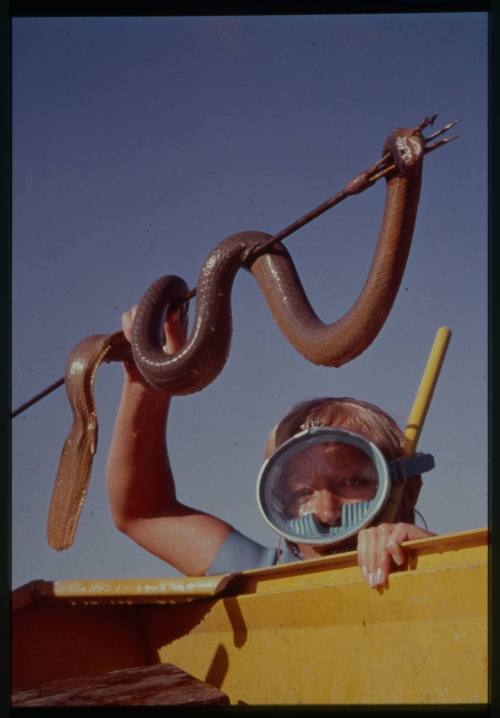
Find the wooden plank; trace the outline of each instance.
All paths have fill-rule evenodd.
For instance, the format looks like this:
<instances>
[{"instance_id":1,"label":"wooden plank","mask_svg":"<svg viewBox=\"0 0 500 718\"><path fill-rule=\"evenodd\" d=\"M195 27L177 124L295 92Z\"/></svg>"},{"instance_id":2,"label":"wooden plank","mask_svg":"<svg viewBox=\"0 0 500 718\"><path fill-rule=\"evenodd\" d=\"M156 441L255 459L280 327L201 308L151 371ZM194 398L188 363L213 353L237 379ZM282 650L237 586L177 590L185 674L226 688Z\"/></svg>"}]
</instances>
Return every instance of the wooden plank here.
<instances>
[{"instance_id":1,"label":"wooden plank","mask_svg":"<svg viewBox=\"0 0 500 718\"><path fill-rule=\"evenodd\" d=\"M224 590L232 579L232 574L215 576L121 579L88 579L55 581L35 580L15 589L11 595L11 605L14 612L35 601L45 600L58 601L68 599L73 603L78 602L88 604L109 602L113 604L150 603L166 604L190 602L215 596Z\"/></svg>"},{"instance_id":2,"label":"wooden plank","mask_svg":"<svg viewBox=\"0 0 500 718\"><path fill-rule=\"evenodd\" d=\"M165 663L113 671L96 676L54 681L35 688L20 689L12 695L12 706L65 706L106 705L199 705L203 704L216 705L230 704L228 697L216 688L195 678L172 664Z\"/></svg>"}]
</instances>

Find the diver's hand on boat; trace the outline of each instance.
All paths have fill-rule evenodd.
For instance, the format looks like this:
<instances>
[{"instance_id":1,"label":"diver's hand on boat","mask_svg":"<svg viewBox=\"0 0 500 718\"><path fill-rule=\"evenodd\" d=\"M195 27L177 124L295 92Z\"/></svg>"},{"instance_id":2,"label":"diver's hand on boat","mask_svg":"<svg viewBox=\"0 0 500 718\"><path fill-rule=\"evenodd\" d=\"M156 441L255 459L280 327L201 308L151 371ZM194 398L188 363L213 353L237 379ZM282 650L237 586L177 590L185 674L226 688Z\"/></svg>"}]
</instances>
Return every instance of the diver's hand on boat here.
<instances>
[{"instance_id":1,"label":"diver's hand on boat","mask_svg":"<svg viewBox=\"0 0 500 718\"><path fill-rule=\"evenodd\" d=\"M184 307L186 305L181 305L167 313L164 324L165 343L163 347L164 352L170 354L176 353L185 343L187 338L188 324L188 320L187 313ZM131 341L133 321L139 305L135 305L123 313L121 318L122 330L127 340ZM129 380L134 383L140 384L145 388L151 389L141 374L132 360L123 362L126 375Z\"/></svg>"},{"instance_id":2,"label":"diver's hand on boat","mask_svg":"<svg viewBox=\"0 0 500 718\"><path fill-rule=\"evenodd\" d=\"M405 555L401 546L401 542L436 535L413 524L399 522L395 524L384 523L377 526L361 530L358 535L358 544L357 548L358 558L358 563L364 576L370 587L379 587L384 585L394 564L401 566L405 560Z\"/></svg>"}]
</instances>

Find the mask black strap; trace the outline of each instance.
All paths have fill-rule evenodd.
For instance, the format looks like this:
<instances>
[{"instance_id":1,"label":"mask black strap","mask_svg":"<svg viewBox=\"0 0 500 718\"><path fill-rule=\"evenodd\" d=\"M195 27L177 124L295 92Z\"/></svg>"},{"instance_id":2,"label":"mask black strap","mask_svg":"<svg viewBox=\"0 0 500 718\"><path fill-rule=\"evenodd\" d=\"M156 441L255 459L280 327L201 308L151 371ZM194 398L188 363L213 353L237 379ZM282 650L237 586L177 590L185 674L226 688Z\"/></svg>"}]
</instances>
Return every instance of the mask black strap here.
<instances>
[{"instance_id":1,"label":"mask black strap","mask_svg":"<svg viewBox=\"0 0 500 718\"><path fill-rule=\"evenodd\" d=\"M417 453L412 456L407 458L401 458L390 461L389 464L392 481L400 482L404 481L408 478L414 476L427 472L435 468L435 463L434 456L430 454L421 453Z\"/></svg>"}]
</instances>

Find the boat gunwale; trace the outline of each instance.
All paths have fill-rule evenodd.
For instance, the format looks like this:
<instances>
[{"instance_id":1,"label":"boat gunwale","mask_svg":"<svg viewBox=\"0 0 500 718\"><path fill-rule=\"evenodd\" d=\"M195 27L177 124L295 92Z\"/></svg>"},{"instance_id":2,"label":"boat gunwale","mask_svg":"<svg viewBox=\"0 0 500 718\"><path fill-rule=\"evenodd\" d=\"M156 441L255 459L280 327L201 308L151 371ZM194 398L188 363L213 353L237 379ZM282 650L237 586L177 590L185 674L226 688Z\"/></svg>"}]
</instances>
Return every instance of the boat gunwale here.
<instances>
[{"instance_id":1,"label":"boat gunwale","mask_svg":"<svg viewBox=\"0 0 500 718\"><path fill-rule=\"evenodd\" d=\"M127 604L146 603L182 603L216 598L222 596L255 593L267 583L289 585L282 579L291 578L299 579L327 572L331 576L333 572L357 568L357 555L355 550L329 556L214 576L186 577L163 577L122 579L34 580L11 591L11 605L14 612L35 601L44 600L94 604L107 603ZM415 570L416 559L430 555L460 553L460 550L489 545L489 532L487 527L416 539L402 544L407 556L406 563L394 573L403 573ZM461 564L463 559L457 558Z\"/></svg>"}]
</instances>

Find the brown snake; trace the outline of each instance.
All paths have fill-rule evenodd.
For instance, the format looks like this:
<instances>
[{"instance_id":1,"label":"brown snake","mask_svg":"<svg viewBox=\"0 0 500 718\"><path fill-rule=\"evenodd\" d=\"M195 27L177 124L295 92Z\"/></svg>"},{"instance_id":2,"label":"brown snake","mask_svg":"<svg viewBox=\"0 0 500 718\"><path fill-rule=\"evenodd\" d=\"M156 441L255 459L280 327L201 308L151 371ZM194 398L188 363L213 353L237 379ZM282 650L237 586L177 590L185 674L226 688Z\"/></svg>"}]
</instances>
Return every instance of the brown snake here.
<instances>
[{"instance_id":1,"label":"brown snake","mask_svg":"<svg viewBox=\"0 0 500 718\"><path fill-rule=\"evenodd\" d=\"M384 324L397 294L409 254L419 198L425 141L419 129L397 130L385 141L383 153L390 153L398 169L387 180L384 216L375 252L367 278L358 299L345 315L332 324L325 324L317 317L306 296L291 257L283 245L277 244L260 256L255 255L271 236L267 233L247 231L232 235L218 244L205 261L196 286L196 310L192 332L185 345L174 355L166 355L161 346L160 335L166 305L178 304L186 295L188 287L182 278L171 275L157 280L148 290L139 304L132 331L132 352L135 363L149 383L159 390L175 395L193 393L206 387L221 371L228 357L232 329L231 314L231 288L238 270L243 266L253 274L281 331L301 354L315 364L338 367L359 355L371 344ZM48 516L48 543L58 551L72 546L78 521L89 484L92 462L97 444L97 421L93 391L96 370L103 361L119 361L131 357L131 347L121 331L113 334L87 337L74 348L66 362L65 383L74 418L72 426L62 451ZM371 184L365 172L347 185L348 194L356 194Z\"/></svg>"}]
</instances>

